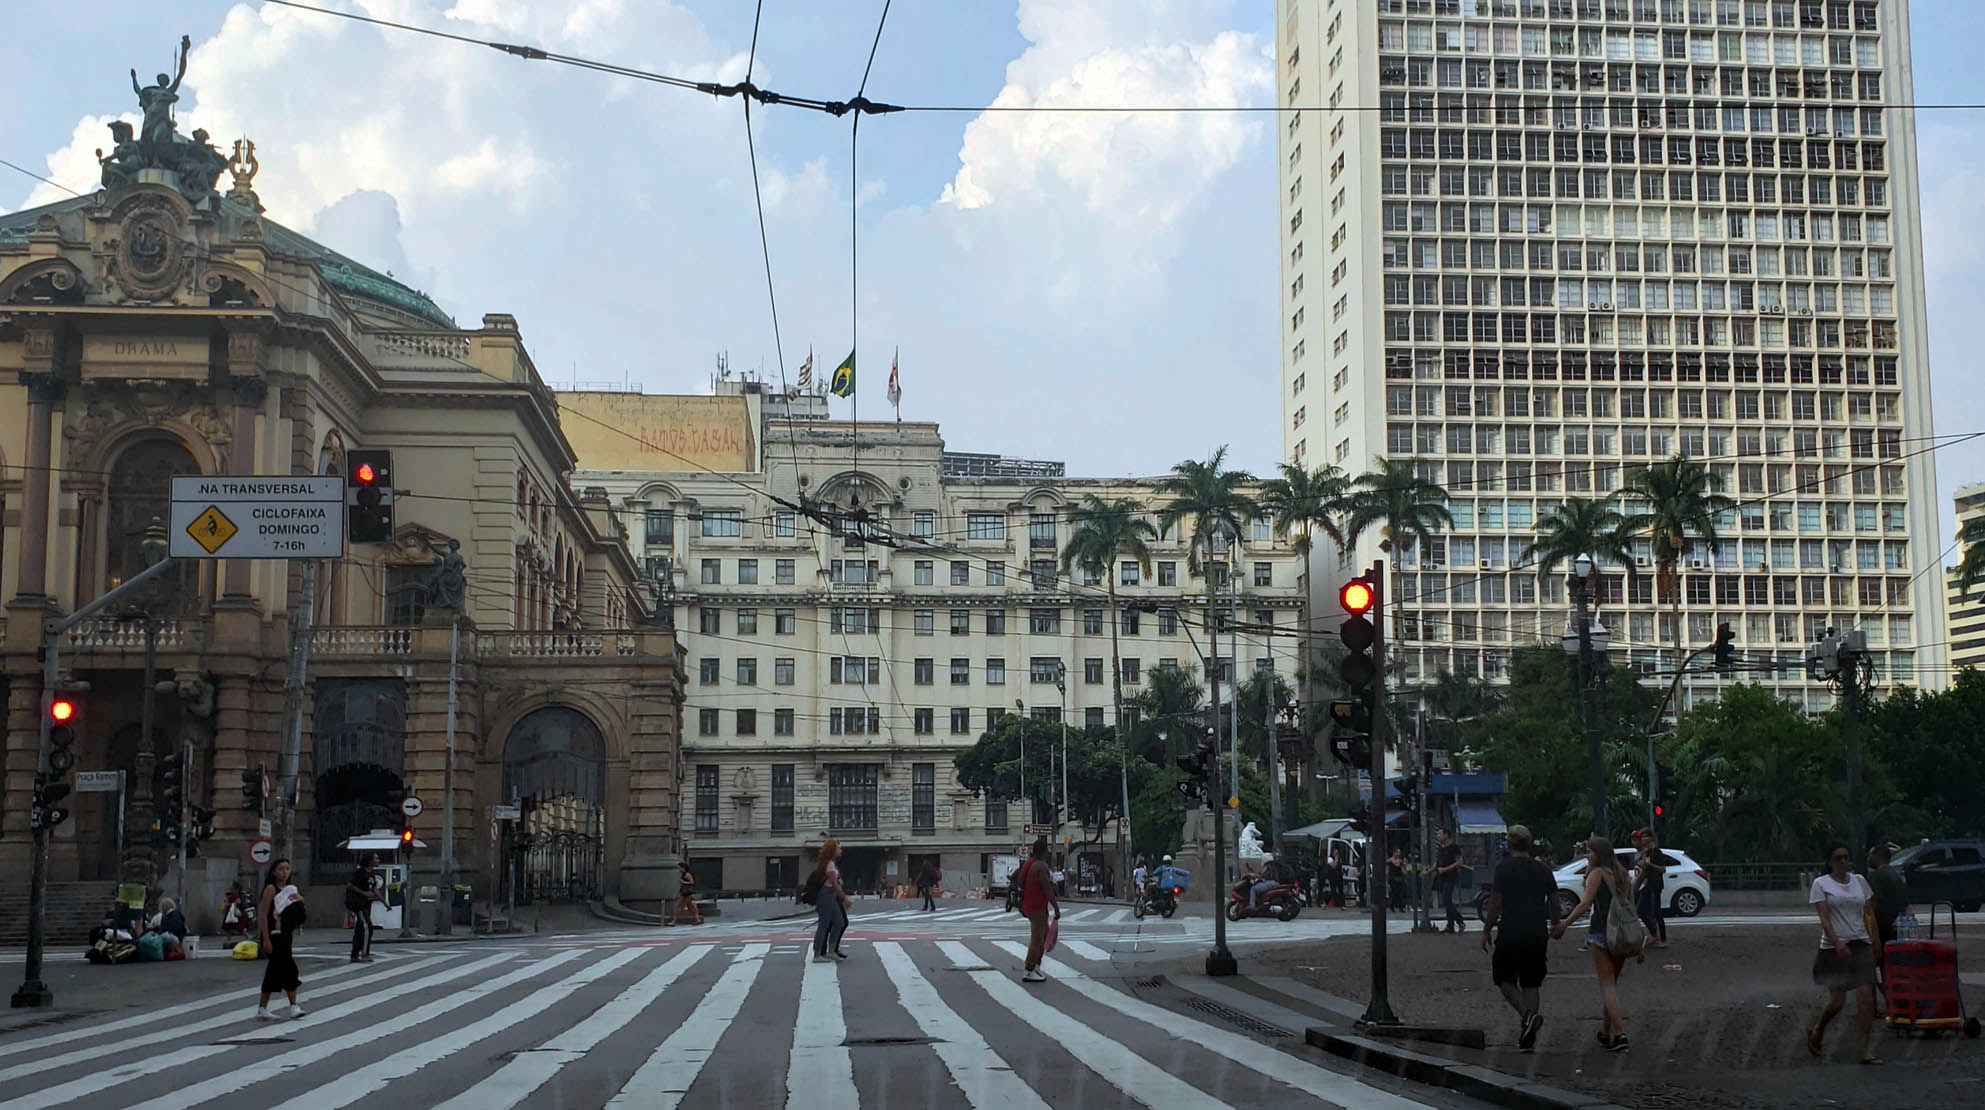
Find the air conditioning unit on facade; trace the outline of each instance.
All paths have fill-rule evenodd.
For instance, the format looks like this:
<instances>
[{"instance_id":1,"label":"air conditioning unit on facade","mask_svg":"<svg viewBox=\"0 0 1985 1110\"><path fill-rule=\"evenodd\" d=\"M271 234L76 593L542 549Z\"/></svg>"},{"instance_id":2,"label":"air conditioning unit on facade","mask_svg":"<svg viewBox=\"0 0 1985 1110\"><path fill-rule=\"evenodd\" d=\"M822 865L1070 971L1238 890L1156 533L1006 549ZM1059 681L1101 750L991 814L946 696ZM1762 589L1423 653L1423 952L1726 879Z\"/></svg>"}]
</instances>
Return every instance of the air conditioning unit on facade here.
<instances>
[{"instance_id":1,"label":"air conditioning unit on facade","mask_svg":"<svg viewBox=\"0 0 1985 1110\"><path fill-rule=\"evenodd\" d=\"M1691 559L1689 562L1689 569L1694 570L1704 570L1706 565L1705 560L1701 559Z\"/></svg>"},{"instance_id":2,"label":"air conditioning unit on facade","mask_svg":"<svg viewBox=\"0 0 1985 1110\"><path fill-rule=\"evenodd\" d=\"M1643 569L1648 569L1651 565L1651 559L1647 556L1636 556L1634 561L1636 568Z\"/></svg>"},{"instance_id":3,"label":"air conditioning unit on facade","mask_svg":"<svg viewBox=\"0 0 1985 1110\"><path fill-rule=\"evenodd\" d=\"M1485 559L1479 561L1478 570L1487 571L1492 569L1491 561Z\"/></svg>"},{"instance_id":4,"label":"air conditioning unit on facade","mask_svg":"<svg viewBox=\"0 0 1985 1110\"><path fill-rule=\"evenodd\" d=\"M1442 569L1442 563L1430 561L1422 565L1423 569L1429 571L1437 571Z\"/></svg>"}]
</instances>

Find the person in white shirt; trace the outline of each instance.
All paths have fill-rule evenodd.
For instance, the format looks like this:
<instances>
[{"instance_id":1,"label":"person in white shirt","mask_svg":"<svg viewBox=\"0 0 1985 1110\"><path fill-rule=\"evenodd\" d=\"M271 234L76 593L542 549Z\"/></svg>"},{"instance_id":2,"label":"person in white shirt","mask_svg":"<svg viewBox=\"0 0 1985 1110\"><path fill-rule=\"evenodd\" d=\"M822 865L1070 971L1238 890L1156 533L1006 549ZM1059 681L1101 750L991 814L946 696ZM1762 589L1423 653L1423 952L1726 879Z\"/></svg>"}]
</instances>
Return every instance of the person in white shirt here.
<instances>
[{"instance_id":1,"label":"person in white shirt","mask_svg":"<svg viewBox=\"0 0 1985 1110\"><path fill-rule=\"evenodd\" d=\"M1874 895L1865 878L1851 871L1852 857L1846 844L1836 842L1827 849L1827 871L1814 879L1809 889L1809 902L1814 908L1822 929L1818 951L1813 962L1813 981L1829 991L1829 999L1816 1023L1807 1028L1807 1048L1814 1057L1823 1056L1825 1028L1844 1008L1846 993L1850 989L1856 992L1856 1021L1860 1058L1862 1064L1879 1064L1870 1047L1874 1010L1875 963L1865 915Z\"/></svg>"}]
</instances>

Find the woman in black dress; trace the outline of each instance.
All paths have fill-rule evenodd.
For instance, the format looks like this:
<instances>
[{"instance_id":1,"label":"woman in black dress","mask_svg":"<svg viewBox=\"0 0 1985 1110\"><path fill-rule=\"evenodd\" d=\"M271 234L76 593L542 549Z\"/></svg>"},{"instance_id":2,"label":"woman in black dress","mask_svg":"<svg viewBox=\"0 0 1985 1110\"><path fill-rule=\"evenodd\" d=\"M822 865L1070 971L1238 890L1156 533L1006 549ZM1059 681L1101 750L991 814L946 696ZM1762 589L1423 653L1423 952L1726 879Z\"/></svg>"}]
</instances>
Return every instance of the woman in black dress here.
<instances>
[{"instance_id":1,"label":"woman in black dress","mask_svg":"<svg viewBox=\"0 0 1985 1110\"><path fill-rule=\"evenodd\" d=\"M303 921L303 903L293 884L293 868L287 859L278 859L272 864L259 895L260 945L268 960L261 986L257 1018L263 1020L280 1020L284 1015L269 1011L269 1000L277 991L286 994L290 1003L286 1017L299 1018L306 1014L297 1001L297 991L300 987L300 974L292 952L295 936Z\"/></svg>"}]
</instances>

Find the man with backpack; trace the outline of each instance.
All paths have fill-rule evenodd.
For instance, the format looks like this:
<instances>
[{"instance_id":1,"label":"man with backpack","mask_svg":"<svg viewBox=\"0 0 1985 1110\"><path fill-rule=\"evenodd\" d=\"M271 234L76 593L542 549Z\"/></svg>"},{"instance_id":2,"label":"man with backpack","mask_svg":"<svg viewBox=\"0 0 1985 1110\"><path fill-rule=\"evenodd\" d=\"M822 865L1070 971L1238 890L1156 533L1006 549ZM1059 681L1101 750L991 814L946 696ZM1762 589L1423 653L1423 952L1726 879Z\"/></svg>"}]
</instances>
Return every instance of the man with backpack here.
<instances>
[{"instance_id":1,"label":"man with backpack","mask_svg":"<svg viewBox=\"0 0 1985 1110\"><path fill-rule=\"evenodd\" d=\"M1046 836L1041 836L1033 844L1029 860L1024 861L1014 880L1021 891L1020 910L1030 923L1030 939L1022 981L1031 983L1044 982L1048 979L1039 968L1046 948L1050 925L1049 910L1053 913L1052 922L1058 925L1060 911L1048 858L1049 846Z\"/></svg>"}]
</instances>

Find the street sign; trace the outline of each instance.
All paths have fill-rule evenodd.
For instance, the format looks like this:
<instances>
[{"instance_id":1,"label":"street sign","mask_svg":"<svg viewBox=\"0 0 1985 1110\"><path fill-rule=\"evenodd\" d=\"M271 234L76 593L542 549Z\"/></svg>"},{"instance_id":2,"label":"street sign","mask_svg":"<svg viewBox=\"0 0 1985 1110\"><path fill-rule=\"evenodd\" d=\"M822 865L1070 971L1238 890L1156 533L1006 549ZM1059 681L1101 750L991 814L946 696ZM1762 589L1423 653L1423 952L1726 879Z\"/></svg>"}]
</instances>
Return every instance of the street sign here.
<instances>
[{"instance_id":1,"label":"street sign","mask_svg":"<svg viewBox=\"0 0 1985 1110\"><path fill-rule=\"evenodd\" d=\"M491 821L512 820L517 820L521 818L521 804L496 804L489 807Z\"/></svg>"},{"instance_id":2,"label":"street sign","mask_svg":"<svg viewBox=\"0 0 1985 1110\"><path fill-rule=\"evenodd\" d=\"M273 822L268 818L262 818L258 820L258 836L264 838L269 838L273 836Z\"/></svg>"},{"instance_id":3,"label":"street sign","mask_svg":"<svg viewBox=\"0 0 1985 1110\"><path fill-rule=\"evenodd\" d=\"M74 787L77 793L98 792L117 792L121 787L122 771L89 771L76 773Z\"/></svg>"},{"instance_id":4,"label":"street sign","mask_svg":"<svg viewBox=\"0 0 1985 1110\"><path fill-rule=\"evenodd\" d=\"M273 845L268 839L258 839L252 845L250 851L250 857L253 862L259 865L267 865L273 857Z\"/></svg>"},{"instance_id":5,"label":"street sign","mask_svg":"<svg viewBox=\"0 0 1985 1110\"><path fill-rule=\"evenodd\" d=\"M340 476L174 476L169 531L171 556L186 559L235 558L335 558L344 554L345 527L344 482Z\"/></svg>"},{"instance_id":6,"label":"street sign","mask_svg":"<svg viewBox=\"0 0 1985 1110\"><path fill-rule=\"evenodd\" d=\"M411 818L419 816L424 808L420 798L410 795L402 799L401 810L404 816Z\"/></svg>"},{"instance_id":7,"label":"street sign","mask_svg":"<svg viewBox=\"0 0 1985 1110\"><path fill-rule=\"evenodd\" d=\"M1055 826L1048 824L1027 824L1025 828L1025 833L1030 836L1040 836L1053 835L1055 831Z\"/></svg>"}]
</instances>

